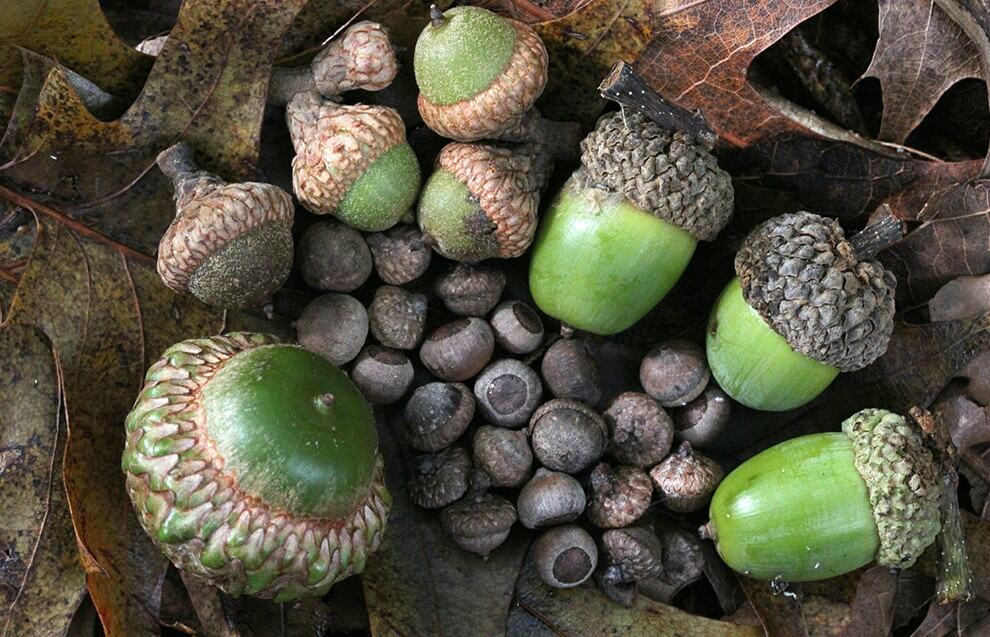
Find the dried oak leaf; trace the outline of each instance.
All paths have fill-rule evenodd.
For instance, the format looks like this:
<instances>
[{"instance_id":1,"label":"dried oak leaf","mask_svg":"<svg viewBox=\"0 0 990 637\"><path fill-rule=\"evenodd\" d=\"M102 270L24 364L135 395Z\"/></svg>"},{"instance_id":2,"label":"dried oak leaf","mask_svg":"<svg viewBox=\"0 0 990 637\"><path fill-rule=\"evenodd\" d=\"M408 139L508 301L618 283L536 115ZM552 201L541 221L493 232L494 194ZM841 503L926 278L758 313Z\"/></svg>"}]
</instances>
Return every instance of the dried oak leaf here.
<instances>
[{"instance_id":1,"label":"dried oak leaf","mask_svg":"<svg viewBox=\"0 0 990 637\"><path fill-rule=\"evenodd\" d=\"M769 583L740 575L737 578L751 608L755 613L766 634L783 637L809 637L809 630L802 608L800 593L793 590L796 585L785 583L779 585L789 590L780 590L777 583Z\"/></svg>"}]
</instances>

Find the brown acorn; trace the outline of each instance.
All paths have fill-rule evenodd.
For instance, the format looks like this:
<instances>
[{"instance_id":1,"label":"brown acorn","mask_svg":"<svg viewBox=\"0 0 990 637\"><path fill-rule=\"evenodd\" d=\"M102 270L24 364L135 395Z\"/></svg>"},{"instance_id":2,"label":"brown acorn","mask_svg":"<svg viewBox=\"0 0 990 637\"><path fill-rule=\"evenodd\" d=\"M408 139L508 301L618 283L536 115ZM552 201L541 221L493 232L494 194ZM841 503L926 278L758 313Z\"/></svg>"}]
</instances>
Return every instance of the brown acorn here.
<instances>
[{"instance_id":1,"label":"brown acorn","mask_svg":"<svg viewBox=\"0 0 990 637\"><path fill-rule=\"evenodd\" d=\"M658 402L646 394L635 392L624 392L611 401L603 414L611 435L608 450L609 454L620 462L643 468L654 465L661 461L670 450L673 439L673 425L670 418Z\"/></svg>"},{"instance_id":2,"label":"brown acorn","mask_svg":"<svg viewBox=\"0 0 990 637\"><path fill-rule=\"evenodd\" d=\"M376 345L369 345L359 354L352 367L350 376L352 381L370 403L377 404L389 404L398 401L406 392L413 381L414 371L411 363L403 352Z\"/></svg>"},{"instance_id":3,"label":"brown acorn","mask_svg":"<svg viewBox=\"0 0 990 637\"><path fill-rule=\"evenodd\" d=\"M562 338L549 347L544 355L541 365L541 373L554 397L574 399L591 406L597 405L601 398L601 383L597 364L586 340L579 338Z\"/></svg>"},{"instance_id":4,"label":"brown acorn","mask_svg":"<svg viewBox=\"0 0 990 637\"><path fill-rule=\"evenodd\" d=\"M321 355L335 365L343 365L354 359L365 345L368 332L368 317L365 308L353 296L331 293L318 297L308 304L295 324L299 344L309 350Z\"/></svg>"},{"instance_id":5,"label":"brown acorn","mask_svg":"<svg viewBox=\"0 0 990 637\"><path fill-rule=\"evenodd\" d=\"M462 499L444 509L441 514L441 525L461 548L485 557L506 540L517 517L514 505L504 498L487 493L488 485L487 476L482 472L475 472L469 493Z\"/></svg>"},{"instance_id":6,"label":"brown acorn","mask_svg":"<svg viewBox=\"0 0 990 637\"><path fill-rule=\"evenodd\" d=\"M423 451L436 452L455 442L466 430L475 412L475 402L472 394L464 384L434 382L418 387L405 405L403 435L407 443L414 448Z\"/></svg>"},{"instance_id":7,"label":"brown acorn","mask_svg":"<svg viewBox=\"0 0 990 637\"><path fill-rule=\"evenodd\" d=\"M297 259L300 273L308 286L323 291L352 292L366 282L372 269L372 257L367 244L361 234L346 225L330 221L322 221L311 225L305 231L300 239L297 250Z\"/></svg>"},{"instance_id":8,"label":"brown acorn","mask_svg":"<svg viewBox=\"0 0 990 637\"><path fill-rule=\"evenodd\" d=\"M473 266L459 263L436 279L433 286L433 291L450 311L458 315L484 317L497 305L506 284L505 274L499 269L484 265Z\"/></svg>"},{"instance_id":9,"label":"brown acorn","mask_svg":"<svg viewBox=\"0 0 990 637\"><path fill-rule=\"evenodd\" d=\"M567 399L555 399L545 403L535 411L530 421L529 429L533 451L539 461L547 468L568 473L578 473L599 459L604 452L607 440L607 427L601 416L582 403Z\"/></svg>"},{"instance_id":10,"label":"brown acorn","mask_svg":"<svg viewBox=\"0 0 990 637\"><path fill-rule=\"evenodd\" d=\"M410 498L418 506L428 509L440 509L460 499L467 492L472 465L468 452L461 446L453 446L436 453L417 456L414 461L414 470L409 485Z\"/></svg>"},{"instance_id":11,"label":"brown acorn","mask_svg":"<svg viewBox=\"0 0 990 637\"><path fill-rule=\"evenodd\" d=\"M457 320L438 327L426 340L420 348L420 359L432 374L444 380L455 381L464 381L478 374L490 360L494 350L494 337L488 323L482 319L472 317Z\"/></svg>"},{"instance_id":12,"label":"brown acorn","mask_svg":"<svg viewBox=\"0 0 990 637\"><path fill-rule=\"evenodd\" d=\"M416 279L426 272L429 266L433 252L426 243L423 234L414 224L400 224L386 231L373 234L366 238L373 258L375 271L384 282L391 285L403 285Z\"/></svg>"},{"instance_id":13,"label":"brown acorn","mask_svg":"<svg viewBox=\"0 0 990 637\"><path fill-rule=\"evenodd\" d=\"M657 494L663 504L672 511L684 513L697 511L707 505L713 493L725 474L719 465L713 460L694 451L689 442L682 442L676 451L650 471L650 477L655 485Z\"/></svg>"},{"instance_id":14,"label":"brown acorn","mask_svg":"<svg viewBox=\"0 0 990 637\"><path fill-rule=\"evenodd\" d=\"M385 346L397 349L408 350L414 349L422 339L427 315L427 301L424 295L410 292L395 286L387 285L378 288L368 309L369 317L369 328L372 336Z\"/></svg>"}]
</instances>

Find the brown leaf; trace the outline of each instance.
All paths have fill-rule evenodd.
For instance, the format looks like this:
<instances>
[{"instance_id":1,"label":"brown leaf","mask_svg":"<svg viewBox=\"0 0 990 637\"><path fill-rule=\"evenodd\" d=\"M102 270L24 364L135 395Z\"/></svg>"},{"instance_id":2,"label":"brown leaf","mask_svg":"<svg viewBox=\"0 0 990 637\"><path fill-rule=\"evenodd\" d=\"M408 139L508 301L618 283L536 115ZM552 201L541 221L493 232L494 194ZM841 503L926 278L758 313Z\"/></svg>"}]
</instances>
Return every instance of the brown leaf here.
<instances>
[{"instance_id":1,"label":"brown leaf","mask_svg":"<svg viewBox=\"0 0 990 637\"><path fill-rule=\"evenodd\" d=\"M844 637L885 637L891 633L898 580L897 574L889 568L876 565L867 570L860 578L852 605L851 621L844 631Z\"/></svg>"},{"instance_id":2,"label":"brown leaf","mask_svg":"<svg viewBox=\"0 0 990 637\"><path fill-rule=\"evenodd\" d=\"M65 452L66 428L59 363L50 341L40 332L28 326L10 325L0 331L0 402L4 407L0 412L0 474L3 484L0 494L0 510L4 514L0 526L0 604L5 610L0 616L0 635L14 637L65 635L85 592L85 575L79 561L61 474L61 464Z\"/></svg>"},{"instance_id":3,"label":"brown leaf","mask_svg":"<svg viewBox=\"0 0 990 637\"><path fill-rule=\"evenodd\" d=\"M785 583L778 589L778 583L762 581L743 576L738 576L741 587L767 634L782 637L808 637L809 629L806 623L798 593L787 589L791 586Z\"/></svg>"},{"instance_id":4,"label":"brown leaf","mask_svg":"<svg viewBox=\"0 0 990 637\"><path fill-rule=\"evenodd\" d=\"M729 623L692 615L674 607L651 601L639 595L628 609L610 601L592 581L570 589L552 589L539 579L531 558L527 558L516 586L514 605L509 619L507 636L512 637L527 635L554 635L558 637L596 637L609 634L636 637L663 635L718 637L755 637L764 635L758 627Z\"/></svg>"},{"instance_id":5,"label":"brown leaf","mask_svg":"<svg viewBox=\"0 0 990 637\"><path fill-rule=\"evenodd\" d=\"M504 630L514 585L529 538L524 534L515 533L486 560L458 548L440 526L438 516L413 505L406 491L414 453L399 442L395 433L398 423L381 409L378 413L380 448L385 460L386 481L394 500L382 547L369 560L362 578L373 636L380 637L398 635L433 635L447 637L501 634Z\"/></svg>"},{"instance_id":6,"label":"brown leaf","mask_svg":"<svg viewBox=\"0 0 990 637\"><path fill-rule=\"evenodd\" d=\"M934 322L972 318L990 311L990 274L979 276L965 276L956 278L943 285L932 298L928 305L930 319Z\"/></svg>"},{"instance_id":7,"label":"brown leaf","mask_svg":"<svg viewBox=\"0 0 990 637\"><path fill-rule=\"evenodd\" d=\"M872 61L864 76L879 79L883 93L883 112L879 138L902 144L912 130L919 124L946 90L962 79L980 77L979 51L962 29L933 0L879 0L880 33Z\"/></svg>"}]
</instances>

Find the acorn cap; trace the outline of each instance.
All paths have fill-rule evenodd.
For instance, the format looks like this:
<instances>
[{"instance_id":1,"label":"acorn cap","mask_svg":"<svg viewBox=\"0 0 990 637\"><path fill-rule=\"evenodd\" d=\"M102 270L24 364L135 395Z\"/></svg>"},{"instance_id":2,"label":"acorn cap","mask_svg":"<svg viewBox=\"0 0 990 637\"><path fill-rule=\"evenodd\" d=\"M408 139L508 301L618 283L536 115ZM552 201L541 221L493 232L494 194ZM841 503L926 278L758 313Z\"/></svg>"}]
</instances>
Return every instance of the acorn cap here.
<instances>
[{"instance_id":1,"label":"acorn cap","mask_svg":"<svg viewBox=\"0 0 990 637\"><path fill-rule=\"evenodd\" d=\"M796 212L775 217L754 229L745 240L735 259L735 269L740 281L744 298L795 351L841 371L853 371L867 366L885 352L893 328L895 277L876 260L859 260L838 221L806 212Z\"/></svg>"},{"instance_id":2,"label":"acorn cap","mask_svg":"<svg viewBox=\"0 0 990 637\"><path fill-rule=\"evenodd\" d=\"M426 454L418 456L414 459L414 472L410 479L408 487L410 498L418 506L428 509L437 509L442 508L458 500L467 492L472 465L470 457L466 449L459 446L453 446L434 454Z\"/></svg>"},{"instance_id":3,"label":"acorn cap","mask_svg":"<svg viewBox=\"0 0 990 637\"><path fill-rule=\"evenodd\" d=\"M333 214L349 225L368 231L384 230L398 222L397 214L404 214L414 202L419 183L418 164L406 141L404 122L396 111L388 107L376 105L343 105L324 100L314 90L296 94L286 106L286 119L296 154L292 163L293 188L298 199L309 210L317 214ZM360 218L341 212L345 199L355 185L379 160L397 162L396 172L403 172L406 164L415 167L414 189L398 182L394 187L401 201L396 210L388 210L389 206L383 206L370 218Z\"/></svg>"},{"instance_id":4,"label":"acorn cap","mask_svg":"<svg viewBox=\"0 0 990 637\"><path fill-rule=\"evenodd\" d=\"M175 183L176 216L159 241L157 272L168 287L178 292L189 292L207 304L228 308L248 307L266 302L286 279L292 266L293 248L291 231L294 209L291 196L276 186L259 182L227 183L204 171L197 171L192 164L192 150L181 143L162 152L158 160L162 169Z\"/></svg>"},{"instance_id":5,"label":"acorn cap","mask_svg":"<svg viewBox=\"0 0 990 637\"><path fill-rule=\"evenodd\" d=\"M467 496L444 509L441 514L441 522L443 527L454 539L461 548L485 556L504 542L517 518L515 506L504 498L486 493L475 493Z\"/></svg>"},{"instance_id":6,"label":"acorn cap","mask_svg":"<svg viewBox=\"0 0 990 637\"><path fill-rule=\"evenodd\" d=\"M678 448L662 462L650 470L650 476L660 500L669 510L684 513L696 511L707 505L714 491L725 475L720 466L713 460L694 451L689 442L682 442Z\"/></svg>"},{"instance_id":7,"label":"acorn cap","mask_svg":"<svg viewBox=\"0 0 990 637\"><path fill-rule=\"evenodd\" d=\"M503 18L515 31L515 39L511 56L504 70L494 78L487 88L472 97L448 104L437 104L432 102L421 93L418 98L419 111L425 123L433 130L444 137L465 142L498 137L499 133L517 125L543 92L548 78L548 54L542 41L532 28L518 21L507 18Z\"/></svg>"},{"instance_id":8,"label":"acorn cap","mask_svg":"<svg viewBox=\"0 0 990 637\"><path fill-rule=\"evenodd\" d=\"M592 523L601 528L617 528L629 525L645 513L650 504L653 489L649 477L643 470L633 466L625 465L614 468L605 463L599 463L590 475L587 514Z\"/></svg>"},{"instance_id":9,"label":"acorn cap","mask_svg":"<svg viewBox=\"0 0 990 637\"><path fill-rule=\"evenodd\" d=\"M707 147L685 133L668 131L638 112L621 111L602 116L594 130L581 143L581 161L591 182L621 194L638 208L685 230L698 240L712 241L732 217L734 197L730 175L718 167L716 160Z\"/></svg>"},{"instance_id":10,"label":"acorn cap","mask_svg":"<svg viewBox=\"0 0 990 637\"><path fill-rule=\"evenodd\" d=\"M315 56L310 67L316 89L325 96L336 96L342 92L357 89L376 91L389 87L398 72L397 59L387 31L382 25L369 21L361 21L353 24L337 39Z\"/></svg>"},{"instance_id":11,"label":"acorn cap","mask_svg":"<svg viewBox=\"0 0 990 637\"><path fill-rule=\"evenodd\" d=\"M658 577L663 572L663 548L660 538L649 529L637 526L611 529L602 534L602 542L606 553L611 562L620 568L625 579L629 581L638 581Z\"/></svg>"},{"instance_id":12,"label":"acorn cap","mask_svg":"<svg viewBox=\"0 0 990 637\"><path fill-rule=\"evenodd\" d=\"M148 371L143 389L125 423L127 434L122 462L128 492L144 529L176 566L205 578L235 596L243 593L285 601L303 595L322 595L337 581L358 572L381 541L391 499L385 487L371 409L343 373L318 356L264 334L236 333L182 342L170 347ZM256 436L244 436L246 430L269 430ZM291 419L294 427L284 427L285 418ZM271 453L273 439L280 453ZM267 435L264 446L255 443ZM232 400L239 409L229 409Z\"/></svg>"},{"instance_id":13,"label":"acorn cap","mask_svg":"<svg viewBox=\"0 0 990 637\"><path fill-rule=\"evenodd\" d=\"M933 542L941 529L940 504L942 493L937 469L930 450L924 444L921 433L901 416L882 409L864 409L843 422L842 429L853 443L856 468L866 483L881 544L876 559L878 564L893 568L906 568L912 566L925 549Z\"/></svg>"}]
</instances>

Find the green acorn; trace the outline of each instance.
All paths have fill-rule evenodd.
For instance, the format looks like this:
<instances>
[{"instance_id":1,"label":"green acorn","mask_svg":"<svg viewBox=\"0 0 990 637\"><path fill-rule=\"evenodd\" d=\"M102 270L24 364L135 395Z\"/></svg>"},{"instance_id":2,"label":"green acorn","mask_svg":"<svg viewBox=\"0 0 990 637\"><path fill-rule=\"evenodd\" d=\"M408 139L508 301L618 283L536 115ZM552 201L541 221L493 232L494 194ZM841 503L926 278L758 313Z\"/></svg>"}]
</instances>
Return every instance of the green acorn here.
<instances>
[{"instance_id":1,"label":"green acorn","mask_svg":"<svg viewBox=\"0 0 990 637\"><path fill-rule=\"evenodd\" d=\"M895 278L877 261L862 257L836 221L806 212L778 216L757 227L745 240L734 261L737 278L730 282L718 299L710 317L706 343L710 369L718 384L734 399L754 409L781 411L796 408L818 396L841 371L853 371L868 365L885 352L893 327Z\"/></svg>"},{"instance_id":2,"label":"green acorn","mask_svg":"<svg viewBox=\"0 0 990 637\"><path fill-rule=\"evenodd\" d=\"M304 595L324 595L334 582L362 571L366 560L381 541L391 501L383 480L383 469L372 410L345 374L318 355L263 334L237 333L184 341L169 348L147 373L144 387L126 421L127 438L122 462L127 488L143 528L176 566L208 580L233 596L246 594L286 601Z\"/></svg>"},{"instance_id":3,"label":"green acorn","mask_svg":"<svg viewBox=\"0 0 990 637\"><path fill-rule=\"evenodd\" d=\"M613 334L632 326L663 298L683 273L699 240L712 240L730 219L734 200L729 175L720 169L708 148L682 133L667 131L638 113L614 113L603 117L590 135L581 143L583 168L570 179L542 219L534 246L529 276L530 290L539 308L574 328L602 335Z\"/></svg>"},{"instance_id":4,"label":"green acorn","mask_svg":"<svg viewBox=\"0 0 990 637\"><path fill-rule=\"evenodd\" d=\"M720 556L734 570L757 579L797 582L825 579L851 571L873 561L891 568L911 567L941 531L940 504L942 490L937 466L918 429L899 415L880 409L865 409L843 422L842 433L822 433L799 437L771 447L740 465L721 482L711 501L709 522L702 530L702 535L715 541Z\"/></svg>"}]
</instances>

